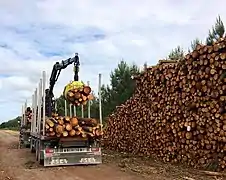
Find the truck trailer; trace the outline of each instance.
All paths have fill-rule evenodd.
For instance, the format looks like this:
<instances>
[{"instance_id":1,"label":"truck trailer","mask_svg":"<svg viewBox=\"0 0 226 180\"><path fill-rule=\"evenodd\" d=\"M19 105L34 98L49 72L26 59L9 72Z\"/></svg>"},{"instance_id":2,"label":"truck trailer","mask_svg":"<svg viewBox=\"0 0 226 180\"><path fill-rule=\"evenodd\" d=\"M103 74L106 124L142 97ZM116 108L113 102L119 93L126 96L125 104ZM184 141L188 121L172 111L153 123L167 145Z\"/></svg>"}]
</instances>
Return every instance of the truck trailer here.
<instances>
[{"instance_id":1,"label":"truck trailer","mask_svg":"<svg viewBox=\"0 0 226 180\"><path fill-rule=\"evenodd\" d=\"M30 134L31 135L30 142L30 151L36 155L36 159L38 162L46 167L51 166L79 165L84 164L101 164L102 162L101 146L98 140L87 137L86 138L80 137L55 137L47 136L45 130L46 118L50 117L52 113L56 111L56 103L54 99L53 93L53 89L54 85L58 78L60 71L65 68L70 64L74 63L74 72L75 70L74 80L78 82L78 73L79 59L76 53L75 57L65 60L60 63L58 62L54 65L53 70L51 74L49 85L49 89L46 89L46 73L47 72L43 71L42 76L39 83L32 96L32 116ZM98 87L99 103L99 116L100 124L102 124L101 97L101 74L99 74L99 83ZM67 102L65 99L65 116L76 116L76 107L70 104L70 109L67 113ZM90 102L88 102L88 118L90 118ZM82 105L82 116L84 116L83 109Z\"/></svg>"}]
</instances>

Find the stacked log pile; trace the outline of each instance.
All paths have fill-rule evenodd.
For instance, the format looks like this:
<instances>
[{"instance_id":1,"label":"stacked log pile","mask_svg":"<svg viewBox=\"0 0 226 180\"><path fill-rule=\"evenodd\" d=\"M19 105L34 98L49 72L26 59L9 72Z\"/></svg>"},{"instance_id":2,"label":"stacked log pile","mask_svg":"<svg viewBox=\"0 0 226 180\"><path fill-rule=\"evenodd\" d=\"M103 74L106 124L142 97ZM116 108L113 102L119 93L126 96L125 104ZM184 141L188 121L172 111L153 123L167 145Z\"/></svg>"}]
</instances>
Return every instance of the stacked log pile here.
<instances>
[{"instance_id":1,"label":"stacked log pile","mask_svg":"<svg viewBox=\"0 0 226 180\"><path fill-rule=\"evenodd\" d=\"M64 96L67 101L72 104L76 106L85 105L86 105L88 101L93 99L95 97L91 94L91 90L90 86L84 85L84 84L80 82L74 82L76 81L69 83L65 88L64 92Z\"/></svg>"},{"instance_id":2,"label":"stacked log pile","mask_svg":"<svg viewBox=\"0 0 226 180\"><path fill-rule=\"evenodd\" d=\"M47 136L58 137L77 137L88 138L99 139L102 137L103 133L101 129L103 127L99 124L98 124L96 119L90 118L85 118L71 117L73 118L67 117L62 117L55 114L53 117L46 119L45 130L46 128L46 134Z\"/></svg>"},{"instance_id":3,"label":"stacked log pile","mask_svg":"<svg viewBox=\"0 0 226 180\"><path fill-rule=\"evenodd\" d=\"M136 154L148 156L153 155L162 159L166 162L181 162L197 168L211 166L218 170L226 170L226 39L220 39L219 41L210 46L204 45L198 45L194 51L178 62L166 63L162 62L156 66L147 68L145 72L136 77L137 87L133 96L116 110L109 118L108 124L104 134L104 142L105 146L115 150L128 152Z\"/></svg>"},{"instance_id":4,"label":"stacked log pile","mask_svg":"<svg viewBox=\"0 0 226 180\"><path fill-rule=\"evenodd\" d=\"M27 107L24 114L21 116L23 116L19 122L20 131L19 132L20 139L22 139L24 135L24 133L26 133L30 134L31 124L32 115L32 111L30 107ZM22 121L23 121L25 122L21 122ZM22 123L22 125L20 124Z\"/></svg>"},{"instance_id":5,"label":"stacked log pile","mask_svg":"<svg viewBox=\"0 0 226 180\"><path fill-rule=\"evenodd\" d=\"M32 115L32 111L30 107L27 107L26 111L25 112L26 121L28 121L25 123L30 124L31 123Z\"/></svg>"},{"instance_id":6,"label":"stacked log pile","mask_svg":"<svg viewBox=\"0 0 226 180\"><path fill-rule=\"evenodd\" d=\"M30 129L31 127L32 113L32 111L30 107L27 107L24 114L23 115L23 116L20 122L19 122L22 129L26 130L26 131ZM22 127L21 125L22 123ZM21 122L22 121L24 122Z\"/></svg>"}]
</instances>

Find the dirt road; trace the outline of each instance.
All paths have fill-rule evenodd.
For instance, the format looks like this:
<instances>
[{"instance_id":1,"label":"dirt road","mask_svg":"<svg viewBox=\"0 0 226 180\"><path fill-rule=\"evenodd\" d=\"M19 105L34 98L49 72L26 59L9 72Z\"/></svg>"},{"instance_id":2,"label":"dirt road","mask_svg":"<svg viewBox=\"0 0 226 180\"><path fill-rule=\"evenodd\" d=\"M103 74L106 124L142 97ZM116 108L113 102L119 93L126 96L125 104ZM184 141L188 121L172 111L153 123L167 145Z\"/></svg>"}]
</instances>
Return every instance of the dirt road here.
<instances>
[{"instance_id":1,"label":"dirt road","mask_svg":"<svg viewBox=\"0 0 226 180\"><path fill-rule=\"evenodd\" d=\"M178 179L191 180L199 180L203 179L208 180L208 179L223 180L223 177L204 177L203 175L191 173L189 170L179 169L176 167L168 167L170 166L165 167L160 164L148 164L142 161L131 158L125 157L124 158L119 155L107 154L103 155L104 161L102 165L94 166L78 166L45 168L39 165L35 161L34 154L31 154L28 149L17 149L18 136L17 132L9 131L0 131L0 180L23 180L27 179L32 180L143 180L147 179L154 180L174 180Z\"/></svg>"}]
</instances>

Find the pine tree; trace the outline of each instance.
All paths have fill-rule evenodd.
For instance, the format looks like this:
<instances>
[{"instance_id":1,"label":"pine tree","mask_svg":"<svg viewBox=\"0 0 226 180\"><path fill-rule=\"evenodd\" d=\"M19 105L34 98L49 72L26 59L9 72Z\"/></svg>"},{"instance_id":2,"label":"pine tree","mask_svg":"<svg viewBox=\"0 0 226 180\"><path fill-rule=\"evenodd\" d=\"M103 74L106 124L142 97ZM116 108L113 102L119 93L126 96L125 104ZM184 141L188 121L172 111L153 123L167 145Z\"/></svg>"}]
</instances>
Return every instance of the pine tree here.
<instances>
[{"instance_id":1,"label":"pine tree","mask_svg":"<svg viewBox=\"0 0 226 180\"><path fill-rule=\"evenodd\" d=\"M144 71L147 70L148 64L147 66L147 62L145 62L143 66L144 67Z\"/></svg>"},{"instance_id":2,"label":"pine tree","mask_svg":"<svg viewBox=\"0 0 226 180\"><path fill-rule=\"evenodd\" d=\"M191 50L189 47L188 52L189 53L191 53L192 50L193 52L196 48L198 44L202 44L202 41L197 38L191 42Z\"/></svg>"},{"instance_id":3,"label":"pine tree","mask_svg":"<svg viewBox=\"0 0 226 180\"><path fill-rule=\"evenodd\" d=\"M202 44L201 40L200 40L197 38L191 42L191 49L194 50L196 49L197 45Z\"/></svg>"},{"instance_id":4,"label":"pine tree","mask_svg":"<svg viewBox=\"0 0 226 180\"><path fill-rule=\"evenodd\" d=\"M211 45L212 43L216 41L220 38L225 37L225 30L224 25L219 15L216 20L215 24L212 28L212 30L209 30L209 33L207 38L206 39L206 43L207 45Z\"/></svg>"},{"instance_id":5,"label":"pine tree","mask_svg":"<svg viewBox=\"0 0 226 180\"><path fill-rule=\"evenodd\" d=\"M123 103L128 99L131 97L134 92L135 88L135 81L131 78L133 75L137 75L140 72L138 67L134 64L132 65L128 65L125 61L121 61L118 65L118 67L111 72L110 77L110 86L103 86L102 90L103 110L103 116L105 117L107 116L115 110L116 106L118 106Z\"/></svg>"},{"instance_id":6,"label":"pine tree","mask_svg":"<svg viewBox=\"0 0 226 180\"><path fill-rule=\"evenodd\" d=\"M183 58L184 56L184 50L179 46L178 46L169 53L171 54L169 54L167 59L174 60L179 60Z\"/></svg>"}]
</instances>

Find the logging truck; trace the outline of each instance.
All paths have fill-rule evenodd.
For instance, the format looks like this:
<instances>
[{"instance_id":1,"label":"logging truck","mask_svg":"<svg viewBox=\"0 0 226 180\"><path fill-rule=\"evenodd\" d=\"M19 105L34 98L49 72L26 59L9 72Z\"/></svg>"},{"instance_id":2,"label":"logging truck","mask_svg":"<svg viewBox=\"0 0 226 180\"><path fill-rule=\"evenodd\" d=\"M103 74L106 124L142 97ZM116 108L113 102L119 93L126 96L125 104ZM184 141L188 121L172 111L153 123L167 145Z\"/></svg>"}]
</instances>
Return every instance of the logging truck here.
<instances>
[{"instance_id":1,"label":"logging truck","mask_svg":"<svg viewBox=\"0 0 226 180\"><path fill-rule=\"evenodd\" d=\"M32 96L32 109L31 130L30 149L32 153L35 153L37 161L46 167L49 166L62 166L69 165L92 164L101 164L102 162L101 148L100 143L97 139L86 136L73 136L67 135L71 133L63 134L58 136L49 134L47 131L47 126L53 130L57 124L51 126L51 123L47 124L47 121L54 121L51 117L53 113L57 114L57 107L56 102L54 98L53 92L53 88L59 76L61 70L66 68L70 64L74 63L74 81L78 81L79 59L78 55L76 53L75 57L64 60L60 63L58 62L54 65L49 82L49 87L50 88L46 89L46 73L47 72L43 71L42 76L39 83ZM64 120L76 119L76 114L77 106L70 104L69 113L67 107L68 103L65 99L64 116ZM101 107L101 95L100 91L101 83L101 74L99 74L99 115L100 124L102 124ZM86 119L90 118L90 100L87 104L88 113L88 117L84 118L83 105L81 105L82 112L82 116L81 118ZM76 131L73 129L74 133Z\"/></svg>"}]
</instances>

